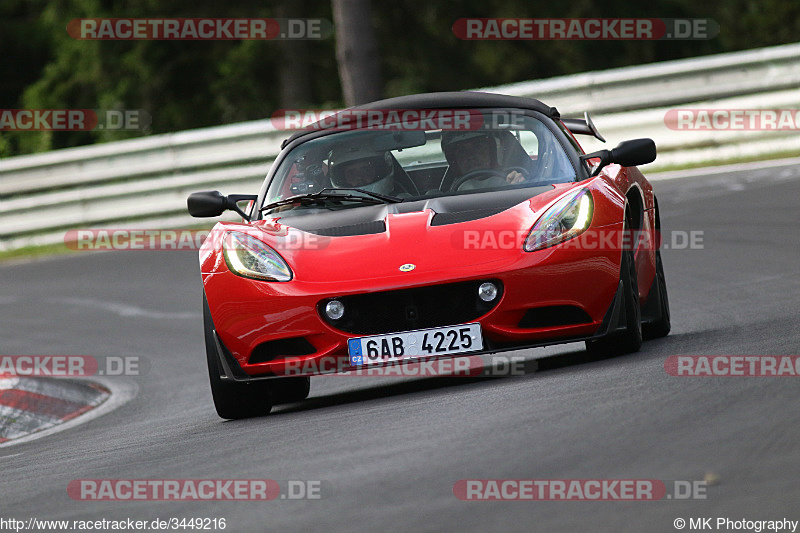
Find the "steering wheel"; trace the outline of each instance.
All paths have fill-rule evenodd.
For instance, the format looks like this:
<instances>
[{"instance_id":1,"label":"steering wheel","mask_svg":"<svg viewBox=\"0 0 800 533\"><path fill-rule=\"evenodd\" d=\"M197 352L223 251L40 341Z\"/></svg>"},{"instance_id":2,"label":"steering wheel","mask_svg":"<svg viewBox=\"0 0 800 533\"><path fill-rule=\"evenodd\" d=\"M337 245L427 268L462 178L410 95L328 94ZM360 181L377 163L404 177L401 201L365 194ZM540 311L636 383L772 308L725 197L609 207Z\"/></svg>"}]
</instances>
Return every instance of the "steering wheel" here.
<instances>
[{"instance_id":1,"label":"steering wheel","mask_svg":"<svg viewBox=\"0 0 800 533\"><path fill-rule=\"evenodd\" d=\"M466 182L473 179L486 179L492 177L499 177L505 180L510 172L514 171L522 174L524 179L523 183L530 181L530 174L528 170L523 167L514 166L503 169L493 169L489 168L483 169L476 169L469 172L454 181L450 189L452 191L458 191L460 186L461 186Z\"/></svg>"}]
</instances>

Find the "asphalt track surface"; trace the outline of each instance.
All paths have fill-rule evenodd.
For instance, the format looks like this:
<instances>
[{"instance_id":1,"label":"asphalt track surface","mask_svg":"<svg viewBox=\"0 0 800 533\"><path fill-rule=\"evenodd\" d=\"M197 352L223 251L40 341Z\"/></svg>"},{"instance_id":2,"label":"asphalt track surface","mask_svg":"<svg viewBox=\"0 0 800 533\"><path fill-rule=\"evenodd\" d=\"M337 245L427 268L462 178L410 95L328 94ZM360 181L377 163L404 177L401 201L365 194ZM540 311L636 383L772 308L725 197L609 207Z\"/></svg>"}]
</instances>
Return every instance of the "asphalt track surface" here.
<instances>
[{"instance_id":1,"label":"asphalt track surface","mask_svg":"<svg viewBox=\"0 0 800 533\"><path fill-rule=\"evenodd\" d=\"M329 377L313 379L311 397L303 403L279 406L267 417L226 423L213 412L205 365L198 266L195 252L134 252L86 253L0 267L0 352L4 354L74 354L147 357L152 366L147 376L118 378L139 387L137 396L112 412L65 431L0 450L0 517L83 520L188 517L227 518L227 531L674 531L675 518L800 519L800 378L670 377L662 366L669 355L797 355L800 351L800 209L800 168L789 166L655 182L665 231L703 231L703 249L665 250L663 256L672 309L673 332L664 339L647 342L639 354L595 361L586 359L581 344L520 352L539 361L539 370L522 376L480 379ZM453 485L459 479L641 479L702 480L709 475L719 480L707 488L706 500L635 502L465 502L454 498ZM251 502L75 501L65 491L71 479L230 479L323 480L321 500Z\"/></svg>"}]
</instances>

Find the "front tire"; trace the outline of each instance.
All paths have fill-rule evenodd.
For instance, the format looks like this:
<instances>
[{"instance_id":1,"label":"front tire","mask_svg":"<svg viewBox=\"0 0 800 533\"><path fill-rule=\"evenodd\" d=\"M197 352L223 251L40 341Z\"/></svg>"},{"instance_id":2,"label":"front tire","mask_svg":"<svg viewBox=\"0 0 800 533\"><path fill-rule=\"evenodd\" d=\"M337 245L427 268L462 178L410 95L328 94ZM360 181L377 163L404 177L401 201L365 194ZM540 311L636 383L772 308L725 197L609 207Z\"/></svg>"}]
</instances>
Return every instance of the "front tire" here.
<instances>
[{"instance_id":1,"label":"front tire","mask_svg":"<svg viewBox=\"0 0 800 533\"><path fill-rule=\"evenodd\" d=\"M626 328L623 332L611 334L598 340L586 341L586 348L589 355L598 356L619 355L638 352L641 347L643 339L641 317L641 310L638 286L638 282L633 251L625 250L622 255L621 274L621 279L623 287L623 298Z\"/></svg>"},{"instance_id":2,"label":"front tire","mask_svg":"<svg viewBox=\"0 0 800 533\"><path fill-rule=\"evenodd\" d=\"M298 402L307 398L310 392L310 377L306 376L297 377L279 378L271 380L267 383L271 386L271 397L273 405Z\"/></svg>"},{"instance_id":3,"label":"front tire","mask_svg":"<svg viewBox=\"0 0 800 533\"><path fill-rule=\"evenodd\" d=\"M267 415L271 411L273 403L270 392L269 382L245 383L226 381L221 378L221 370L218 363L216 343L214 337L214 328L207 300L204 294L204 311L203 309L207 362L211 391L216 411L221 418L228 419L240 419Z\"/></svg>"},{"instance_id":4,"label":"front tire","mask_svg":"<svg viewBox=\"0 0 800 533\"><path fill-rule=\"evenodd\" d=\"M204 322L207 363L212 396L218 415L226 419L240 419L268 415L274 405L301 401L308 397L310 390L310 376L279 378L256 382L238 382L221 379L223 373L218 361L217 348L214 336L214 326L207 300L204 294Z\"/></svg>"}]
</instances>

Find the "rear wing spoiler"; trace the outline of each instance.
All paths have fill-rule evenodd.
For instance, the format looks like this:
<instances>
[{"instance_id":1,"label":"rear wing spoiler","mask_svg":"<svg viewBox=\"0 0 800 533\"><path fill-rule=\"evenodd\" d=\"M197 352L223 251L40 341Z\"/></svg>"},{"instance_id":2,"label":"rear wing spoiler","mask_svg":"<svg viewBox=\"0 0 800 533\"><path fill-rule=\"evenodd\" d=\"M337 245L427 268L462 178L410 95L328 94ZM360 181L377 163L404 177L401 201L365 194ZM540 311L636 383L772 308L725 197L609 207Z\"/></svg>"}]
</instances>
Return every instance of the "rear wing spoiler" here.
<instances>
[{"instance_id":1,"label":"rear wing spoiler","mask_svg":"<svg viewBox=\"0 0 800 533\"><path fill-rule=\"evenodd\" d=\"M605 143L606 141L598 131L595 125L586 111L583 119L561 119L562 123L566 126L568 130L574 134L590 135Z\"/></svg>"}]
</instances>

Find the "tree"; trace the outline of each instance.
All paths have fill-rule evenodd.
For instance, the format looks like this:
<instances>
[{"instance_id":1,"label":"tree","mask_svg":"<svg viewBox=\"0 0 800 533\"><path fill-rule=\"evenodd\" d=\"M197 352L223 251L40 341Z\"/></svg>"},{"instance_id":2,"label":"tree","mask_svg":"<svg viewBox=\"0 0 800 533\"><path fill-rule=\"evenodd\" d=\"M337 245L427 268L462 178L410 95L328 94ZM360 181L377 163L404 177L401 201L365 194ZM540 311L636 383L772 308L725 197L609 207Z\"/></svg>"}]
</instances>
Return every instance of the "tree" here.
<instances>
[{"instance_id":1,"label":"tree","mask_svg":"<svg viewBox=\"0 0 800 533\"><path fill-rule=\"evenodd\" d=\"M377 42L375 37L370 0L332 0L334 24L336 39L336 56L345 104L351 106L380 99L382 94L382 85Z\"/></svg>"},{"instance_id":2,"label":"tree","mask_svg":"<svg viewBox=\"0 0 800 533\"><path fill-rule=\"evenodd\" d=\"M280 86L280 106L285 109L311 105L313 99L312 73L310 61L310 49L309 42L304 40L295 41L283 40L279 42L280 53L278 69L278 82ZM276 9L276 16L280 18L308 16L309 4L306 0L281 0Z\"/></svg>"}]
</instances>

